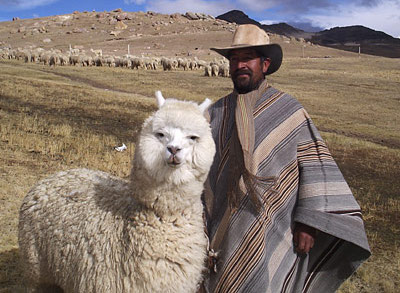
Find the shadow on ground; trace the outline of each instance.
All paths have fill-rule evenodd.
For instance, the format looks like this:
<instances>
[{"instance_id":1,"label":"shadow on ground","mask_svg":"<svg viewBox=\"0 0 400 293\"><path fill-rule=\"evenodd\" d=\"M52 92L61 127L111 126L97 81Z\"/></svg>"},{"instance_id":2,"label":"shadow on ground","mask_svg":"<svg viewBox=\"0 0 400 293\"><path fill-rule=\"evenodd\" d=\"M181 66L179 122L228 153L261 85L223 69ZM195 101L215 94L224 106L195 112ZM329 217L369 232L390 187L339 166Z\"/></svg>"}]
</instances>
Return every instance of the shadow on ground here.
<instances>
[{"instance_id":1,"label":"shadow on ground","mask_svg":"<svg viewBox=\"0 0 400 293\"><path fill-rule=\"evenodd\" d=\"M22 273L19 261L18 249L16 248L6 251L0 253L0 293L14 293L23 292L22 287Z\"/></svg>"}]
</instances>

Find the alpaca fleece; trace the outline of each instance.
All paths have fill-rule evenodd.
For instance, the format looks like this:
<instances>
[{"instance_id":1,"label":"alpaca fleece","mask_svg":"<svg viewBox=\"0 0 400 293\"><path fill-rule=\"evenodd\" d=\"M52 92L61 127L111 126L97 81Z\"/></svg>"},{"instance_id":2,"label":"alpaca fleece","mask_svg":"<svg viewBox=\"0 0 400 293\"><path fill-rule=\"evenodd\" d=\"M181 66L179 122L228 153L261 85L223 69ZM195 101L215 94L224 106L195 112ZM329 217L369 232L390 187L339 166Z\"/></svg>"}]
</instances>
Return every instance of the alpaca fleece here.
<instances>
[{"instance_id":1,"label":"alpaca fleece","mask_svg":"<svg viewBox=\"0 0 400 293\"><path fill-rule=\"evenodd\" d=\"M20 212L19 241L27 287L37 291L60 287L66 292L195 292L202 280L207 250L207 242L203 226L201 194L215 151L215 147L209 125L203 114L209 103L200 105L190 102L167 100L159 100L159 110L145 121L136 145L130 180L125 180L100 171L77 169L60 172L41 181L29 191L23 202Z\"/></svg>"}]
</instances>

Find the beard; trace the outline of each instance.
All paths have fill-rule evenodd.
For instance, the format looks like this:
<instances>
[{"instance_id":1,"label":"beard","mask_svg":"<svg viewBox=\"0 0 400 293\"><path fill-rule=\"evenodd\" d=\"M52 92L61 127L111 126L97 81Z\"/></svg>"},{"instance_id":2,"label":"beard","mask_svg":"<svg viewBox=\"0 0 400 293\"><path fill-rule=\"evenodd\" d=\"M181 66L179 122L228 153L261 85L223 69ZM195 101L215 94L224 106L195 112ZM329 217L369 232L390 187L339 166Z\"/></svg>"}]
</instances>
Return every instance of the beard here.
<instances>
[{"instance_id":1,"label":"beard","mask_svg":"<svg viewBox=\"0 0 400 293\"><path fill-rule=\"evenodd\" d=\"M237 70L232 76L232 80L234 85L234 89L240 94L245 94L254 90L257 89L264 79L264 76L255 76L253 72L250 70Z\"/></svg>"}]
</instances>

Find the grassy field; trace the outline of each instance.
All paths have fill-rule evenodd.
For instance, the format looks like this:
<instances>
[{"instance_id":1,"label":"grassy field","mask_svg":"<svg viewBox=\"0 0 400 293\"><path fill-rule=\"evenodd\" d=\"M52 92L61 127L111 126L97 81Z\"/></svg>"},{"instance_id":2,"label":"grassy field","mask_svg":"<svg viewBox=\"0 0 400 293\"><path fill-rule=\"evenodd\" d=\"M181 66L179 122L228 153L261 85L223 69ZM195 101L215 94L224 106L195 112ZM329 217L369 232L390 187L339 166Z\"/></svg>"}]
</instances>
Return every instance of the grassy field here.
<instances>
[{"instance_id":1,"label":"grassy field","mask_svg":"<svg viewBox=\"0 0 400 293\"><path fill-rule=\"evenodd\" d=\"M100 68L50 67L13 61L0 61L0 223L0 292L19 292L21 281L18 259L17 228L19 207L23 197L36 181L53 172L78 167L86 167L106 171L125 178L129 173L130 162L134 149L134 139L143 121L155 108L154 91L160 89L166 97L200 101L207 97L215 100L231 91L231 81L227 78L206 78L201 71L184 72L138 71L115 68ZM278 72L268 79L272 85L297 97L306 108L324 137L362 208L373 256L341 287L340 292L397 292L399 286L400 264L400 215L400 94L400 60L370 57L356 58L287 59ZM127 152L116 152L113 148L124 143L128 146Z\"/></svg>"}]
</instances>

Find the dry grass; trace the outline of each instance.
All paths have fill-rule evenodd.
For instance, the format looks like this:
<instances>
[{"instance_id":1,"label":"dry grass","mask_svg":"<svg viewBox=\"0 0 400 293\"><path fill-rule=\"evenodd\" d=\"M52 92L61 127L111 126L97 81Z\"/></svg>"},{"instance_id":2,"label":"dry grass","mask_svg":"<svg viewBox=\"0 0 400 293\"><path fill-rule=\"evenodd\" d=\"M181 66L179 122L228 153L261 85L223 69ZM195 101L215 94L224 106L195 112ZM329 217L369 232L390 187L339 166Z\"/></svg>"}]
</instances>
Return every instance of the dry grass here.
<instances>
[{"instance_id":1,"label":"dry grass","mask_svg":"<svg viewBox=\"0 0 400 293\"><path fill-rule=\"evenodd\" d=\"M224 78L205 78L200 71L188 72L137 71L114 68L85 68L61 67L53 68L13 61L0 61L0 168L0 292L16 292L21 281L17 257L18 250L17 239L18 210L22 199L31 186L39 179L58 170L80 167L99 169L123 177L129 175L129 163L134 150L134 140L141 123L155 107L152 97L155 90L161 89L166 97L174 97L199 101L207 97L215 99L228 93L231 88L231 80ZM382 58L363 58L351 58L287 59L280 70L269 79L271 84L294 95L305 105L322 133L362 208L373 255L341 288L340 292L395 292L399 286L400 258L398 247L400 238L399 227L400 201L399 197L400 129L400 103L400 61ZM128 151L120 153L115 151L114 147L124 142L128 147Z\"/></svg>"}]
</instances>

